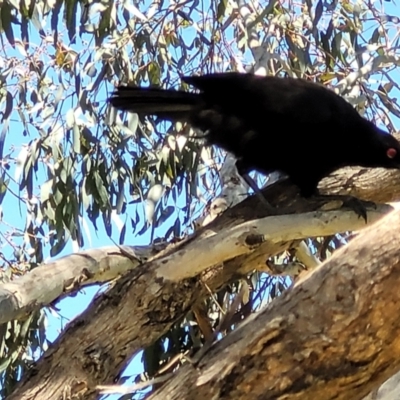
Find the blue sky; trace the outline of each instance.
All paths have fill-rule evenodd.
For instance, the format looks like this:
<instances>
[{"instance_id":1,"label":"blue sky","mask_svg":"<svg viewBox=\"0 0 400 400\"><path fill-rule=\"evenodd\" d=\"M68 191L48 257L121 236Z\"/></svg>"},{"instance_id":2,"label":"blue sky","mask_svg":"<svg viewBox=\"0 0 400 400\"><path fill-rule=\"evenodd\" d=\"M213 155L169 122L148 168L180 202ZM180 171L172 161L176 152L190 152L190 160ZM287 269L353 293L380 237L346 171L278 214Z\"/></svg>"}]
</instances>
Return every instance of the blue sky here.
<instances>
[{"instance_id":1,"label":"blue sky","mask_svg":"<svg viewBox=\"0 0 400 400\"><path fill-rule=\"evenodd\" d=\"M54 340L65 326L66 322L72 319L86 309L98 291L99 287L90 287L83 290L75 296L66 298L57 304L60 309L61 319L52 313L48 313L49 321L47 336L50 341ZM11 233L10 226L18 226L23 228L25 219L25 207L21 204L16 205L16 198L8 192L1 205L3 214L0 226L0 239L1 251L9 258L13 252L10 242L18 242L19 238L16 232ZM33 131L31 135L24 136L22 133L24 129L20 121L18 113L14 110L4 145L3 158L13 150L17 154L23 150L23 146L35 138L37 133ZM107 245L113 245L112 241L101 228L97 233L88 220L85 241L85 249L94 248ZM4 74L4 59L12 57L20 58L25 57L24 50L20 47L13 49L6 41L3 34L5 45L0 53L0 71ZM139 229L134 233L130 232L128 222L125 243L136 245L146 245L150 243L151 237L151 230L147 230L144 234L137 236ZM32 45L27 54L31 56L36 52L44 51L41 47L35 44L40 44L40 39L35 29L30 29L30 39ZM127 375L139 374L142 370L139 353L128 368ZM118 242L120 228L125 222L124 216L115 217L113 239ZM393 2L385 2L386 13L390 15L399 15L398 6ZM132 205L129 210L132 216L137 211L140 219L144 221L144 214L143 205ZM71 254L77 250L70 242L59 256ZM156 235L163 235L174 215L156 231ZM37 182L44 182L44 170L38 172ZM186 39L189 43L193 39L194 34L188 29ZM11 163L10 175L15 177L15 166ZM85 43L79 42L74 47L79 50L83 48ZM181 197L179 206L183 207L185 203L185 196ZM105 100L107 96L107 92L103 90L100 96ZM12 188L18 195L18 188L15 183ZM47 62L48 58L43 52L43 61ZM72 98L70 107L77 98ZM67 111L68 103L63 110ZM171 198L168 204L173 204ZM14 36L19 37L16 31ZM68 39L65 34L64 40Z\"/></svg>"}]
</instances>

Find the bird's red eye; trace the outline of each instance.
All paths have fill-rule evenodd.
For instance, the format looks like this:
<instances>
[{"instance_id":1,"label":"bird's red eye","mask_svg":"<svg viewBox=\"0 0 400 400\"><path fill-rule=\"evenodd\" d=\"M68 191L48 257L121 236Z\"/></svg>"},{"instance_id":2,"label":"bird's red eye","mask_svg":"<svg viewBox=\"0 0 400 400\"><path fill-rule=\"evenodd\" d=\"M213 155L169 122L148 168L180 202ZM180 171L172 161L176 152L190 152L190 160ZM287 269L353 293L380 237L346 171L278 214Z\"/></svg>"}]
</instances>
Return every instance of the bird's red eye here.
<instances>
[{"instance_id":1,"label":"bird's red eye","mask_svg":"<svg viewBox=\"0 0 400 400\"><path fill-rule=\"evenodd\" d=\"M391 159L395 158L397 154L397 150L394 148L389 148L387 151L387 157Z\"/></svg>"}]
</instances>

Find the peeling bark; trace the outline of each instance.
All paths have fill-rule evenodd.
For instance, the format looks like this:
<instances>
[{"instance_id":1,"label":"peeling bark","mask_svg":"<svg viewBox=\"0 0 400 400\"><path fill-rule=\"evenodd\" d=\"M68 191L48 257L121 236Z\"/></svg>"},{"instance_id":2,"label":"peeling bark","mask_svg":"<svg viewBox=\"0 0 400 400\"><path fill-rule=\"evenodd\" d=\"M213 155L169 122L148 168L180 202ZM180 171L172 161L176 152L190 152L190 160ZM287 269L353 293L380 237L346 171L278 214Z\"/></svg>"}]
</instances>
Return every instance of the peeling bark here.
<instances>
[{"instance_id":1,"label":"peeling bark","mask_svg":"<svg viewBox=\"0 0 400 400\"><path fill-rule=\"evenodd\" d=\"M183 261L177 254L186 247L201 245L201 240L207 240L218 234L228 237L233 228L250 220L263 218L268 216L256 197L251 197L226 212L183 244L174 245L159 253L156 259L145 264L132 264L133 270L123 277L104 295L95 300L89 309L69 325L65 333L51 348L33 370L8 399L59 399L63 395L74 396L81 395L87 398L96 398L96 385L100 384L111 383L136 352L152 343L162 335L194 305L208 294L204 287L204 281L213 291L233 280L263 265L268 257L292 246L293 236L282 237L277 241L273 241L273 235L254 248L241 252L237 257L230 259L229 253L222 259L215 258L213 262L226 261L214 268L210 262L206 271L202 268L185 275L186 279L179 278L179 262ZM283 213L294 212L298 214L320 209L326 202L320 200L307 201L299 197L295 188L287 182L281 182L265 190L266 196L273 204L281 206ZM174 271L169 264L162 273L163 261L170 260L175 255L176 265L175 280L171 278ZM351 223L364 224L350 212L337 212L339 216L347 214ZM315 323L318 329L323 329L328 320L316 319ZM278 323L278 328L269 326L268 336L273 337L280 328ZM117 250L106 256L120 257L125 256ZM307 300L298 294L298 304ZM331 296L338 288L331 287ZM287 315L284 307L280 315ZM244 367L239 373L246 374ZM346 225L346 230L355 227ZM386 199L394 200L388 195ZM325 212L317 214L324 216ZM297 217L301 221L302 215Z\"/></svg>"},{"instance_id":2,"label":"peeling bark","mask_svg":"<svg viewBox=\"0 0 400 400\"><path fill-rule=\"evenodd\" d=\"M173 379L149 398L153 400L162 399L269 399L302 400L307 399L340 400L361 399L375 387L382 383L400 369L400 320L397 315L400 302L400 236L397 231L400 224L400 212L394 212L336 253L331 259L277 299L261 312L251 317L241 326L213 347L196 368L190 365L181 368Z\"/></svg>"}]
</instances>

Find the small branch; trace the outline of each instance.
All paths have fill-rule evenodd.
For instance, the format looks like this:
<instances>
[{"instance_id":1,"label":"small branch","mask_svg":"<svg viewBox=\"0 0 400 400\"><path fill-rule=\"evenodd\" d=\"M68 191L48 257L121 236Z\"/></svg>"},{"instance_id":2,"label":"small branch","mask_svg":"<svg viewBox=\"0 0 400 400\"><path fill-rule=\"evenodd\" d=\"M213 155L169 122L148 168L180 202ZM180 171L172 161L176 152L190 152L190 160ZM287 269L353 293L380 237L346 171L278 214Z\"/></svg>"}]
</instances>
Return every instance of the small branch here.
<instances>
[{"instance_id":1,"label":"small branch","mask_svg":"<svg viewBox=\"0 0 400 400\"><path fill-rule=\"evenodd\" d=\"M318 211L309 213L286 215L268 217L243 223L233 228L214 234L209 231L205 232L206 237L189 242L184 247L169 255L155 261L159 266L157 273L159 277L173 281L178 281L195 276L220 263L251 252L265 241L277 243L335 234L339 232L359 230L366 227L365 221L361 219L352 211ZM392 209L389 205L379 205L376 210L368 211L368 223L375 222Z\"/></svg>"}]
</instances>

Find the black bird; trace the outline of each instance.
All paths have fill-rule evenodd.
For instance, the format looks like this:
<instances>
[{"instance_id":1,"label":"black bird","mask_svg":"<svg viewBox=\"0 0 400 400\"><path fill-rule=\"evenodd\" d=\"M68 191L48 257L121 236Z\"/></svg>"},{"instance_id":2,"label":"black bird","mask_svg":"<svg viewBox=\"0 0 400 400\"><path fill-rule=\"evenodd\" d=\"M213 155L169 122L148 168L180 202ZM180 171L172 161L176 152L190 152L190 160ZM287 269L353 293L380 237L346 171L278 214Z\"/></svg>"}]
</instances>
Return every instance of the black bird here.
<instances>
[{"instance_id":1,"label":"black bird","mask_svg":"<svg viewBox=\"0 0 400 400\"><path fill-rule=\"evenodd\" d=\"M199 89L197 93L162 89L120 86L108 101L117 108L142 114L154 115L173 121L186 121L205 132L207 143L218 146L234 154L238 160L238 169L241 174L256 170L265 174L277 170L284 172L299 188L304 198L318 193L317 186L320 180L335 170L345 166L400 168L400 144L394 137L378 128L371 122L363 118L347 101L324 86L302 79L267 77L232 72L186 77L181 80Z\"/></svg>"}]
</instances>

